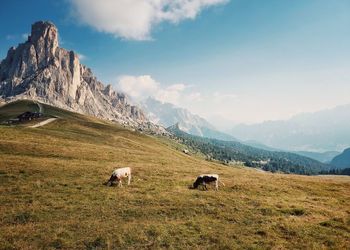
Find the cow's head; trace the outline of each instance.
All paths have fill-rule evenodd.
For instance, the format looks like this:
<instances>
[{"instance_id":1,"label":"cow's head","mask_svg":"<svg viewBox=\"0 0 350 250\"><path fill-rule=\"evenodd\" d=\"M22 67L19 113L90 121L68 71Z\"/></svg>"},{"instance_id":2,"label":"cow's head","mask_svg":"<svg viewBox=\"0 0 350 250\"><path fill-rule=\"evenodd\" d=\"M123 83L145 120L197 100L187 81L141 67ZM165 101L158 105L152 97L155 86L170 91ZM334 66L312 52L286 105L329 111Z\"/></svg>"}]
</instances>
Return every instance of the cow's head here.
<instances>
[{"instance_id":1,"label":"cow's head","mask_svg":"<svg viewBox=\"0 0 350 250\"><path fill-rule=\"evenodd\" d=\"M201 183L202 185L203 179L202 177L198 177L194 183L193 182L192 189L194 189L198 188L198 187Z\"/></svg>"}]
</instances>

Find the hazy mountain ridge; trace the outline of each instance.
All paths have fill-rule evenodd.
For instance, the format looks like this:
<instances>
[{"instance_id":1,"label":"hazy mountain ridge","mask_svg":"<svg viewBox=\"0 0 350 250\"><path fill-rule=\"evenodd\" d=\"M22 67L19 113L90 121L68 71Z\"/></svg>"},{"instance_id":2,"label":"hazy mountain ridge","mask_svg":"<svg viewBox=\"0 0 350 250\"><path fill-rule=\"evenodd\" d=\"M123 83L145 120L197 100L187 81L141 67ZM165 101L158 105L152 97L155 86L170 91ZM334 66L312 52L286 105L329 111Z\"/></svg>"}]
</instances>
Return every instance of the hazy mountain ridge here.
<instances>
[{"instance_id":1,"label":"hazy mountain ridge","mask_svg":"<svg viewBox=\"0 0 350 250\"><path fill-rule=\"evenodd\" d=\"M317 160L324 163L330 163L332 159L336 156L340 154L340 152L336 151L328 151L320 153L318 152L300 151L298 151L294 153L301 155Z\"/></svg>"},{"instance_id":2,"label":"hazy mountain ridge","mask_svg":"<svg viewBox=\"0 0 350 250\"><path fill-rule=\"evenodd\" d=\"M258 124L248 125L238 125L230 130L230 134L242 140L255 140L274 148L279 148L290 151L311 151L315 152L340 151L350 146L350 116L348 115L350 112L350 104L312 113L300 114L288 120L282 121L269 121Z\"/></svg>"},{"instance_id":3,"label":"hazy mountain ridge","mask_svg":"<svg viewBox=\"0 0 350 250\"><path fill-rule=\"evenodd\" d=\"M156 123L165 127L169 127L178 124L181 130L193 135L204 137L213 138L224 140L237 140L232 136L219 131L205 119L197 115L192 113L186 109L178 107L172 104L168 103L163 103L153 98L149 97L142 104L143 110L147 113L148 117L152 122Z\"/></svg>"},{"instance_id":4,"label":"hazy mountain ridge","mask_svg":"<svg viewBox=\"0 0 350 250\"><path fill-rule=\"evenodd\" d=\"M317 152L307 151L291 151L278 149L270 147L253 140L254 141L246 141L242 142L243 144L257 148L270 151L276 151L280 152L283 151L292 153L307 157L318 161L324 163L329 164L332 159L336 156L340 154L340 152L336 151Z\"/></svg>"},{"instance_id":5,"label":"hazy mountain ridge","mask_svg":"<svg viewBox=\"0 0 350 250\"><path fill-rule=\"evenodd\" d=\"M340 154L333 158L333 159L330 164L335 168L340 169L350 168L350 148L347 148Z\"/></svg>"},{"instance_id":6,"label":"hazy mountain ridge","mask_svg":"<svg viewBox=\"0 0 350 250\"><path fill-rule=\"evenodd\" d=\"M106 86L97 79L89 68L81 64L77 53L59 47L58 38L58 31L56 27L53 23L45 21L40 21L33 24L30 36L26 42L19 44L17 48L14 47L10 48L5 59L1 61L0 68L0 100L2 98L9 102L19 99L28 99L40 101L58 107L77 112L92 115L101 118L115 121L130 126L148 128L156 130L161 128L150 123L141 109L136 106L130 105L126 97L123 93L118 93L113 90L111 85Z\"/></svg>"}]
</instances>

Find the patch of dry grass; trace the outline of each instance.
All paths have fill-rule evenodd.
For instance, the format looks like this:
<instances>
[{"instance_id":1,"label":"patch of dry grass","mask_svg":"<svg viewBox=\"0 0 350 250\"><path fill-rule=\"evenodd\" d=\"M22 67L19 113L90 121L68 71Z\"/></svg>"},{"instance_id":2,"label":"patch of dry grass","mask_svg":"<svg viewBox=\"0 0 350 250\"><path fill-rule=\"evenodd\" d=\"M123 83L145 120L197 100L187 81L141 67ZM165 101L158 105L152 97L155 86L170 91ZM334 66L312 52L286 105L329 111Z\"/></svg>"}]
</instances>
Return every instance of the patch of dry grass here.
<instances>
[{"instance_id":1,"label":"patch of dry grass","mask_svg":"<svg viewBox=\"0 0 350 250\"><path fill-rule=\"evenodd\" d=\"M264 173L241 167L230 167L208 162L196 157L186 155L177 150L181 145L162 139L153 138L93 119L60 119L41 128L0 127L0 240L2 249L48 249L69 248L82 249L169 248L186 249L190 248L241 249L320 249L324 248L349 249L350 241L350 177L314 177ZM205 172L218 173L226 185L217 192L212 190L207 192L187 189L197 175ZM131 186L122 188L102 186L102 183L108 179L113 169L122 166L129 166L134 170Z\"/></svg>"}]
</instances>

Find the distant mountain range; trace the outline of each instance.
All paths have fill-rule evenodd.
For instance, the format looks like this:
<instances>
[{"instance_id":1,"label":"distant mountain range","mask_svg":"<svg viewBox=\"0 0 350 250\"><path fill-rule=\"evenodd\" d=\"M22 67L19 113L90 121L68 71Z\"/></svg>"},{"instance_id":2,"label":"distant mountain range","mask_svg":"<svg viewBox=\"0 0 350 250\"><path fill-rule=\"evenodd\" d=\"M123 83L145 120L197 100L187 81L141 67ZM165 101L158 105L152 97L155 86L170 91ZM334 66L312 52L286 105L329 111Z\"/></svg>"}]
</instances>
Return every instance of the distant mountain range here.
<instances>
[{"instance_id":1,"label":"distant mountain range","mask_svg":"<svg viewBox=\"0 0 350 250\"><path fill-rule=\"evenodd\" d=\"M350 148L347 148L340 154L333 159L330 164L333 167L337 169L341 169L350 168Z\"/></svg>"},{"instance_id":2,"label":"distant mountain range","mask_svg":"<svg viewBox=\"0 0 350 250\"><path fill-rule=\"evenodd\" d=\"M142 108L152 122L166 127L172 126L176 124L181 128L181 130L193 135L204 137L230 141L236 141L237 139L230 135L216 130L216 128L203 118L199 116L192 113L186 109L177 107L175 105L168 103L163 103L151 97L149 97L141 104Z\"/></svg>"},{"instance_id":3,"label":"distant mountain range","mask_svg":"<svg viewBox=\"0 0 350 250\"><path fill-rule=\"evenodd\" d=\"M312 119L305 115L296 116L292 121L268 122L261 125L263 131L259 133L258 125L244 127L241 124L240 129L244 128L248 131L255 129L255 138L253 135L247 136L241 136L244 140L240 140L233 136L219 131L205 119L197 115L192 113L186 109L177 107L173 104L161 102L153 98L150 97L143 102L142 103L142 108L150 120L155 123L166 127L170 127L176 125L180 130L192 135L209 138L227 141L233 141L241 143L248 146L269 151L279 152L283 151L293 153L313 159L323 163L328 163L336 156L340 154L340 151L328 151L324 152L304 151L297 151L293 150L294 147L281 143L284 146L282 150L277 144L274 146L268 146L257 139L264 139L264 134L269 129L274 130L270 134L270 140L274 140L278 141L278 138L274 139L274 135L285 136L286 140L290 137L290 141L296 140L296 142L301 142L300 138L297 140L293 138L291 130L286 131L284 128L280 128L282 123L290 127L294 126L300 129L296 130L305 135L306 132L301 132L314 124L310 120L308 125L305 122L303 127L299 124L304 121ZM303 149L307 145L313 149L318 141L305 139L304 142ZM313 114L314 116L318 116L318 122L325 114L320 114ZM310 137L313 135L323 136L319 133L310 133ZM335 110L342 116L344 111L342 110ZM323 144L327 146L332 143L328 142ZM296 133L294 134L297 136L304 137ZM337 122L333 121L333 124L340 124ZM282 135L282 133L286 133L288 135ZM236 127L235 131L240 127ZM346 143L344 140L344 146Z\"/></svg>"},{"instance_id":4,"label":"distant mountain range","mask_svg":"<svg viewBox=\"0 0 350 250\"><path fill-rule=\"evenodd\" d=\"M341 153L337 151L328 151L320 153L318 152L300 151L298 151L294 153L296 153L300 155L302 155L319 161L325 163L330 163L334 157L335 157Z\"/></svg>"},{"instance_id":5,"label":"distant mountain range","mask_svg":"<svg viewBox=\"0 0 350 250\"><path fill-rule=\"evenodd\" d=\"M250 125L238 125L229 131L230 134L241 140L245 141L254 140L273 148L277 148L289 151L309 151L316 152L341 151L345 148L350 147L350 103L349 105L339 106L332 109L311 113L300 114L288 120L282 121L271 121Z\"/></svg>"},{"instance_id":6,"label":"distant mountain range","mask_svg":"<svg viewBox=\"0 0 350 250\"><path fill-rule=\"evenodd\" d=\"M340 154L340 152L336 151L317 152L307 151L291 151L278 149L270 147L258 142L254 141L244 141L243 144L251 146L257 148L270 151L283 151L293 153L310 158L318 161L324 163L330 163L332 159L336 156Z\"/></svg>"}]
</instances>

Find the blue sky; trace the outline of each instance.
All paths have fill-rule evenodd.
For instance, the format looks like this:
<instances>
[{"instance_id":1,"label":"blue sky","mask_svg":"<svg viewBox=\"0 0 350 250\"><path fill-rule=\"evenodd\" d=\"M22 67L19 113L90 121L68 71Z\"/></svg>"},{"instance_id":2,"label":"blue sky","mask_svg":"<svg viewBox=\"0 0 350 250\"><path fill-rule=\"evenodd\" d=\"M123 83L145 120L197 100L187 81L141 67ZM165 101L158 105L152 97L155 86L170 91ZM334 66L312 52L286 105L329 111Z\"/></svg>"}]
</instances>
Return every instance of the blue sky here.
<instances>
[{"instance_id":1,"label":"blue sky","mask_svg":"<svg viewBox=\"0 0 350 250\"><path fill-rule=\"evenodd\" d=\"M171 102L186 108L207 118L218 126L230 123L244 122L251 123L265 120L284 119L301 112L311 112L332 107L350 102L350 0L344 0L230 0L195 0L196 5L182 6L173 6L164 0L164 10L151 10L145 5L140 5L138 0L130 0L126 5L124 0L111 1L71 0L56 1L50 0L23 1L18 0L2 1L0 12L0 58L4 58L9 47L24 41L23 34L30 33L30 25L37 20L52 20L58 28L61 42L59 46L79 52L83 57L81 62L92 68L97 77L106 83L113 83L116 88L129 92L137 100L152 94L158 99Z\"/></svg>"}]
</instances>

